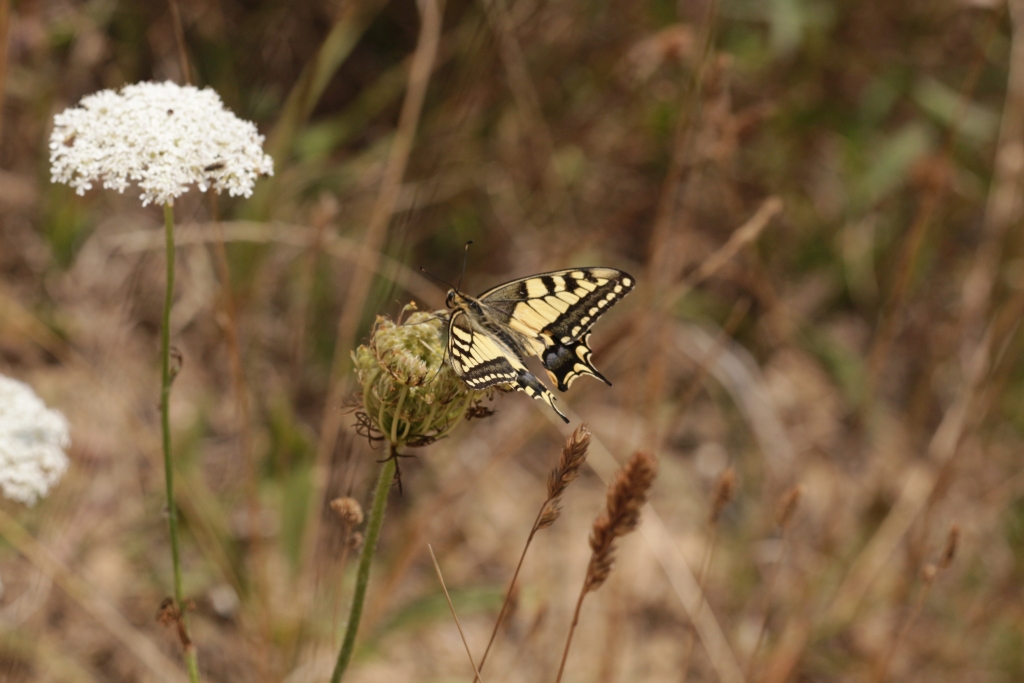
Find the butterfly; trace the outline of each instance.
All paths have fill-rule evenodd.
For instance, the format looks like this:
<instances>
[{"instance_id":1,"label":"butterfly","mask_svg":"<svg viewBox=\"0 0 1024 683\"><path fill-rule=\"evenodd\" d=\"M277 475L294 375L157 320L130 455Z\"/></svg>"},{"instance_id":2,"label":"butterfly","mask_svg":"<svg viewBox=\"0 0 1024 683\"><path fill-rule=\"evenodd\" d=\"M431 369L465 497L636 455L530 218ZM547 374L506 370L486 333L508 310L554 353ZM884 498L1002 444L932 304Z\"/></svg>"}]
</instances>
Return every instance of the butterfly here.
<instances>
[{"instance_id":1,"label":"butterfly","mask_svg":"<svg viewBox=\"0 0 1024 683\"><path fill-rule=\"evenodd\" d=\"M630 274L611 268L592 267L561 270L529 276L499 285L473 298L454 288L447 293L446 305L451 311L448 327L448 352L452 369L470 388L478 390L507 382L532 397L545 402L568 424L568 418L556 407L554 394L526 367L524 357L537 356L558 389L564 392L579 376L590 375L612 385L591 363L589 341L591 327L604 313L633 289L636 281Z\"/></svg>"}]
</instances>

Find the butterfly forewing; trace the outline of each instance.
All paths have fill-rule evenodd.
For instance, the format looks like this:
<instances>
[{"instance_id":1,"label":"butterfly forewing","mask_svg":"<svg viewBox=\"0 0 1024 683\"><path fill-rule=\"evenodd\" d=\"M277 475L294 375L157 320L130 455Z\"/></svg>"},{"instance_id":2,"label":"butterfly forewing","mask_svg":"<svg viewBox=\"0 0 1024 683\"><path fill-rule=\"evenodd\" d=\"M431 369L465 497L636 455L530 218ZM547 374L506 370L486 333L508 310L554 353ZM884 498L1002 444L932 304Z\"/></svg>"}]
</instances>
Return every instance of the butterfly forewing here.
<instances>
[{"instance_id":1,"label":"butterfly forewing","mask_svg":"<svg viewBox=\"0 0 1024 683\"><path fill-rule=\"evenodd\" d=\"M449 350L453 367L471 388L479 389L501 383L510 383L533 397L547 402L562 418L566 419L554 405L554 397L524 365L523 355L536 355L560 390L565 391L578 376L590 374L610 384L591 364L588 342L590 329L601 315L633 289L634 281L630 275L611 268L579 268L540 274L509 282L489 290L476 299L458 294L449 326Z\"/></svg>"},{"instance_id":2,"label":"butterfly forewing","mask_svg":"<svg viewBox=\"0 0 1024 683\"><path fill-rule=\"evenodd\" d=\"M479 297L480 302L495 310L500 310L507 318L506 324L525 334L537 337L544 335L566 344L581 339L604 312L631 291L635 283L632 277L622 271L609 268L579 268L540 274L507 283L487 291Z\"/></svg>"}]
</instances>

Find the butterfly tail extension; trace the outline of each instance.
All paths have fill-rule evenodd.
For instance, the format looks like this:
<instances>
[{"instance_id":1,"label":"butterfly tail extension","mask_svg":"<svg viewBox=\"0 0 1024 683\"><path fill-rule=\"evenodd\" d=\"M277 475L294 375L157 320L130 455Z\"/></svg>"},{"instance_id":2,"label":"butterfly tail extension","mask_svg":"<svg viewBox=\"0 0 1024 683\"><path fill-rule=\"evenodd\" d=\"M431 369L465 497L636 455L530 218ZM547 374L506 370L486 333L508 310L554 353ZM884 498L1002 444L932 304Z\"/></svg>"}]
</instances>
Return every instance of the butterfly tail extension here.
<instances>
[{"instance_id":1,"label":"butterfly tail extension","mask_svg":"<svg viewBox=\"0 0 1024 683\"><path fill-rule=\"evenodd\" d=\"M570 420L561 412L555 404L555 397L539 380L536 376L525 370L521 370L518 375L516 381L517 388L533 398L546 402L559 416L564 422L569 423Z\"/></svg>"},{"instance_id":2,"label":"butterfly tail extension","mask_svg":"<svg viewBox=\"0 0 1024 683\"><path fill-rule=\"evenodd\" d=\"M542 361L549 375L560 391L566 391L577 378L584 375L591 375L611 386L611 382L600 373L594 366L591 361L592 352L588 345L590 334L580 341L567 343L561 342L555 344L545 351L542 357Z\"/></svg>"}]
</instances>

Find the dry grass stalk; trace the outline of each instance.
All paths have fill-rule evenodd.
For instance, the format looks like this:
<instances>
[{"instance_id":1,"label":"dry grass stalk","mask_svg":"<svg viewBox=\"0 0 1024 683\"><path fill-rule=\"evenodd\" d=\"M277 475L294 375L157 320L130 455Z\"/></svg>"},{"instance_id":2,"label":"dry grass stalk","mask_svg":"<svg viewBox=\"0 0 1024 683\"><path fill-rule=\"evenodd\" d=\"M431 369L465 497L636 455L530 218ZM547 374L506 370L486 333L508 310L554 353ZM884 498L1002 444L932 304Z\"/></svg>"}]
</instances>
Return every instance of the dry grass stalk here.
<instances>
[{"instance_id":1,"label":"dry grass stalk","mask_svg":"<svg viewBox=\"0 0 1024 683\"><path fill-rule=\"evenodd\" d=\"M704 589L707 576L710 570L717 538L718 521L725 508L734 498L736 487L736 472L734 467L730 466L719 476L712 495L708 518L709 536L701 563L697 579L700 590L700 599L687 630L682 663L683 681L687 678L696 638L694 623L703 608L705 593Z\"/></svg>"},{"instance_id":2,"label":"dry grass stalk","mask_svg":"<svg viewBox=\"0 0 1024 683\"><path fill-rule=\"evenodd\" d=\"M866 410L874 399L875 389L897 332L899 316L904 310L910 290L910 284L925 243L925 238L934 216L941 209L950 188L952 150L958 139L986 59L984 51L978 49L970 70L961 85L954 117L946 133L942 148L932 166L932 171L926 179L916 213L900 248L899 259L894 269L895 278L880 313L873 341L868 355L866 388L862 396L862 409ZM998 28L998 13L992 13L987 30L988 38L978 45L989 45Z\"/></svg>"},{"instance_id":3,"label":"dry grass stalk","mask_svg":"<svg viewBox=\"0 0 1024 683\"><path fill-rule=\"evenodd\" d=\"M343 537L345 541L342 547L342 552L336 570L339 577L344 575L344 572L350 552L357 552L361 549L364 538L361 532L355 530L364 520L364 515L362 507L357 500L351 497L341 497L333 499L328 506L337 514L343 525ZM332 628L333 640L337 641L339 611L341 602L340 595L335 595L334 600L332 619Z\"/></svg>"},{"instance_id":4,"label":"dry grass stalk","mask_svg":"<svg viewBox=\"0 0 1024 683\"><path fill-rule=\"evenodd\" d=\"M480 669L483 669L486 659L493 644L500 626L510 606L519 573L528 550L536 533L540 530L550 527L558 518L561 510L560 503L562 495L570 483L577 478L586 459L589 448L591 436L586 423L581 423L567 439L562 451L558 464L551 472L548 480L547 497L540 509L525 544L506 593L502 607L496 620L487 646L480 662Z\"/></svg>"},{"instance_id":5,"label":"dry grass stalk","mask_svg":"<svg viewBox=\"0 0 1024 683\"><path fill-rule=\"evenodd\" d=\"M193 84L190 65L186 49L183 24L180 9L177 0L169 0L169 7L172 17L172 24L174 32L179 63L182 73L182 78L188 86Z\"/></svg>"},{"instance_id":6,"label":"dry grass stalk","mask_svg":"<svg viewBox=\"0 0 1024 683\"><path fill-rule=\"evenodd\" d=\"M236 410L236 427L238 434L238 453L245 466L246 485L245 491L249 528L257 528L261 512L258 459L253 451L251 409L240 340L238 308L232 286L232 276L227 254L217 195L211 192L207 198L214 229L213 254L217 276L221 284L217 319L222 330L230 369L232 391ZM259 623L263 636L268 642L272 637L271 609L266 599L268 580L265 574L266 561L262 539L256 534L251 537L249 562L257 599L256 606L259 611ZM184 72L189 74L183 34L178 35L179 54ZM170 4L175 13L176 33L182 32L176 1ZM260 664L262 674L269 675L269 664L263 651Z\"/></svg>"},{"instance_id":7,"label":"dry grass stalk","mask_svg":"<svg viewBox=\"0 0 1024 683\"><path fill-rule=\"evenodd\" d=\"M779 556L770 575L765 591L758 634L756 641L747 664L746 675L748 680L752 680L757 657L766 635L769 612L773 599L775 587L784 561L789 528L802 496L802 486L794 485L782 495L777 510L776 523L781 531Z\"/></svg>"},{"instance_id":8,"label":"dry grass stalk","mask_svg":"<svg viewBox=\"0 0 1024 683\"><path fill-rule=\"evenodd\" d=\"M468 657L475 673L475 680L482 680L479 670L473 659L469 646L462 629L444 581L443 576L432 547L428 543L428 548L438 577L454 620L465 648Z\"/></svg>"},{"instance_id":9,"label":"dry grass stalk","mask_svg":"<svg viewBox=\"0 0 1024 683\"><path fill-rule=\"evenodd\" d=\"M5 92L5 87L7 78L8 54L8 49L10 34L10 16L11 0L0 0L0 93ZM3 121L2 106L0 106L0 131L1 133L3 129ZM3 103L1 96L0 98L0 105Z\"/></svg>"},{"instance_id":10,"label":"dry grass stalk","mask_svg":"<svg viewBox=\"0 0 1024 683\"><path fill-rule=\"evenodd\" d=\"M732 233L726 243L704 260L701 265L681 283L671 290L671 295L669 300L673 302L720 270L747 246L753 243L770 223L775 216L782 212L784 205L779 197L771 196L764 200L755 213L743 224Z\"/></svg>"},{"instance_id":11,"label":"dry grass stalk","mask_svg":"<svg viewBox=\"0 0 1024 683\"><path fill-rule=\"evenodd\" d=\"M407 89L373 209L362 239L362 248L374 256L352 274L344 306L336 327L335 341L326 406L338 406L348 391L350 376L349 350L354 348L358 327L372 284L375 271L383 253L387 229L396 206L417 131L429 81L433 70L442 28L442 2L427 0L421 4L421 26L408 77ZM312 586L313 559L319 534L320 512L326 493L328 460L336 445L342 417L341 410L324 410L315 459L315 487L310 499L309 527L304 533L302 561L305 585Z\"/></svg>"},{"instance_id":12,"label":"dry grass stalk","mask_svg":"<svg viewBox=\"0 0 1024 683\"><path fill-rule=\"evenodd\" d=\"M37 540L12 517L0 508L0 537L56 584L77 604L111 634L114 639L151 674L151 679L167 683L184 683L188 680L180 671L179 665L165 654L146 634L141 631L98 591L62 562L52 551Z\"/></svg>"},{"instance_id":13,"label":"dry grass stalk","mask_svg":"<svg viewBox=\"0 0 1024 683\"><path fill-rule=\"evenodd\" d=\"M894 657L899 648L906 639L911 627L921 612L928 595L940 571L949 567L955 557L959 545L960 531L959 525L952 524L948 533L946 544L937 562L926 562L920 572L922 586L919 591L912 610L906 619L882 660L876 669L872 680L876 683L883 683L888 677L889 668Z\"/></svg>"},{"instance_id":14,"label":"dry grass stalk","mask_svg":"<svg viewBox=\"0 0 1024 683\"><path fill-rule=\"evenodd\" d=\"M691 380L687 387L682 393L676 409L678 414L683 414L695 399L703 386L709 371L725 350L727 344L732 338L741 323L745 318L751 307L751 300L743 298L734 305L716 338L714 346L704 356L698 364Z\"/></svg>"},{"instance_id":15,"label":"dry grass stalk","mask_svg":"<svg viewBox=\"0 0 1024 683\"><path fill-rule=\"evenodd\" d=\"M594 522L590 538L592 554L577 603L559 667L556 683L561 681L575 629L578 623L583 600L587 593L597 590L607 579L614 564L615 542L635 529L639 523L641 510L646 502L648 493L657 474L657 459L648 452L636 451L625 466L617 473L608 490L606 508Z\"/></svg>"},{"instance_id":16,"label":"dry grass stalk","mask_svg":"<svg viewBox=\"0 0 1024 683\"><path fill-rule=\"evenodd\" d=\"M982 336L986 319L993 305L993 293L1000 270L998 265L1003 256L1005 235L1019 223L1022 212L1019 187L1024 170L1014 156L1014 150L1018 150L1024 142L1024 89L1020 85L1024 80L1024 3L1014 0L1006 4L1013 28L1008 67L1007 94L1003 104L992 179L986 204L981 234L983 240L977 249L962 291L962 352L966 355Z\"/></svg>"},{"instance_id":17,"label":"dry grass stalk","mask_svg":"<svg viewBox=\"0 0 1024 683\"><path fill-rule=\"evenodd\" d=\"M649 285L642 307L649 310L640 318L642 352L645 356L646 371L643 383L645 400L643 410L647 415L654 415L656 406L664 393L663 379L666 371L664 316L660 312L669 309L673 284L678 274L677 247L684 235L692 229L693 194L691 188L696 186L688 181L695 166L692 159L703 120L701 103L706 100L705 89L707 82L713 80L714 66L718 62L715 46L718 11L718 0L711 0L704 4L693 67L687 83L682 92L672 138L670 162L662 184L649 243L646 273L643 278ZM658 433L651 422L647 431L652 437Z\"/></svg>"}]
</instances>

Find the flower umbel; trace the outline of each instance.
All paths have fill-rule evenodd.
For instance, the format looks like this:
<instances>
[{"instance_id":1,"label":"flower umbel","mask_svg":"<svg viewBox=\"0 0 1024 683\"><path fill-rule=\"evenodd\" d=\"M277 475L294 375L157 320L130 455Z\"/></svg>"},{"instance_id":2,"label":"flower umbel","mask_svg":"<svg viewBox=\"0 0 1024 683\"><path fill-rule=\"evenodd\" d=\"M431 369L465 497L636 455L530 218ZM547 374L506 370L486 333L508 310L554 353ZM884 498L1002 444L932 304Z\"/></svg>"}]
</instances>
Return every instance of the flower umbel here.
<instances>
[{"instance_id":1,"label":"flower umbel","mask_svg":"<svg viewBox=\"0 0 1024 683\"><path fill-rule=\"evenodd\" d=\"M374 326L369 343L361 346L352 353L355 370L361 389L361 409L357 412L358 428L365 435L375 439L386 439L394 449L403 446L423 446L446 436L463 416L472 417L488 413L478 405L486 393L469 389L447 364L443 364L444 346L441 321L436 314L414 312L403 322L400 315L398 322L379 316ZM411 303L402 314L415 308Z\"/></svg>"},{"instance_id":2,"label":"flower umbel","mask_svg":"<svg viewBox=\"0 0 1024 683\"><path fill-rule=\"evenodd\" d=\"M123 87L120 91L104 90L85 97L78 104L56 115L50 141L51 181L69 184L80 195L100 181L105 188L123 192L134 181L142 191L140 198L144 206L150 203L169 204L195 184L201 192L211 188L219 193L226 190L232 196L250 196L257 176L273 174L273 161L262 149L263 139L253 123L240 119L226 109L216 91L171 83L144 82Z\"/></svg>"},{"instance_id":3,"label":"flower umbel","mask_svg":"<svg viewBox=\"0 0 1024 683\"><path fill-rule=\"evenodd\" d=\"M6 498L31 506L47 495L48 491L58 482L68 467L68 460L64 451L70 444L68 424L61 412L47 408L28 384L0 375L0 490Z\"/></svg>"}]
</instances>

